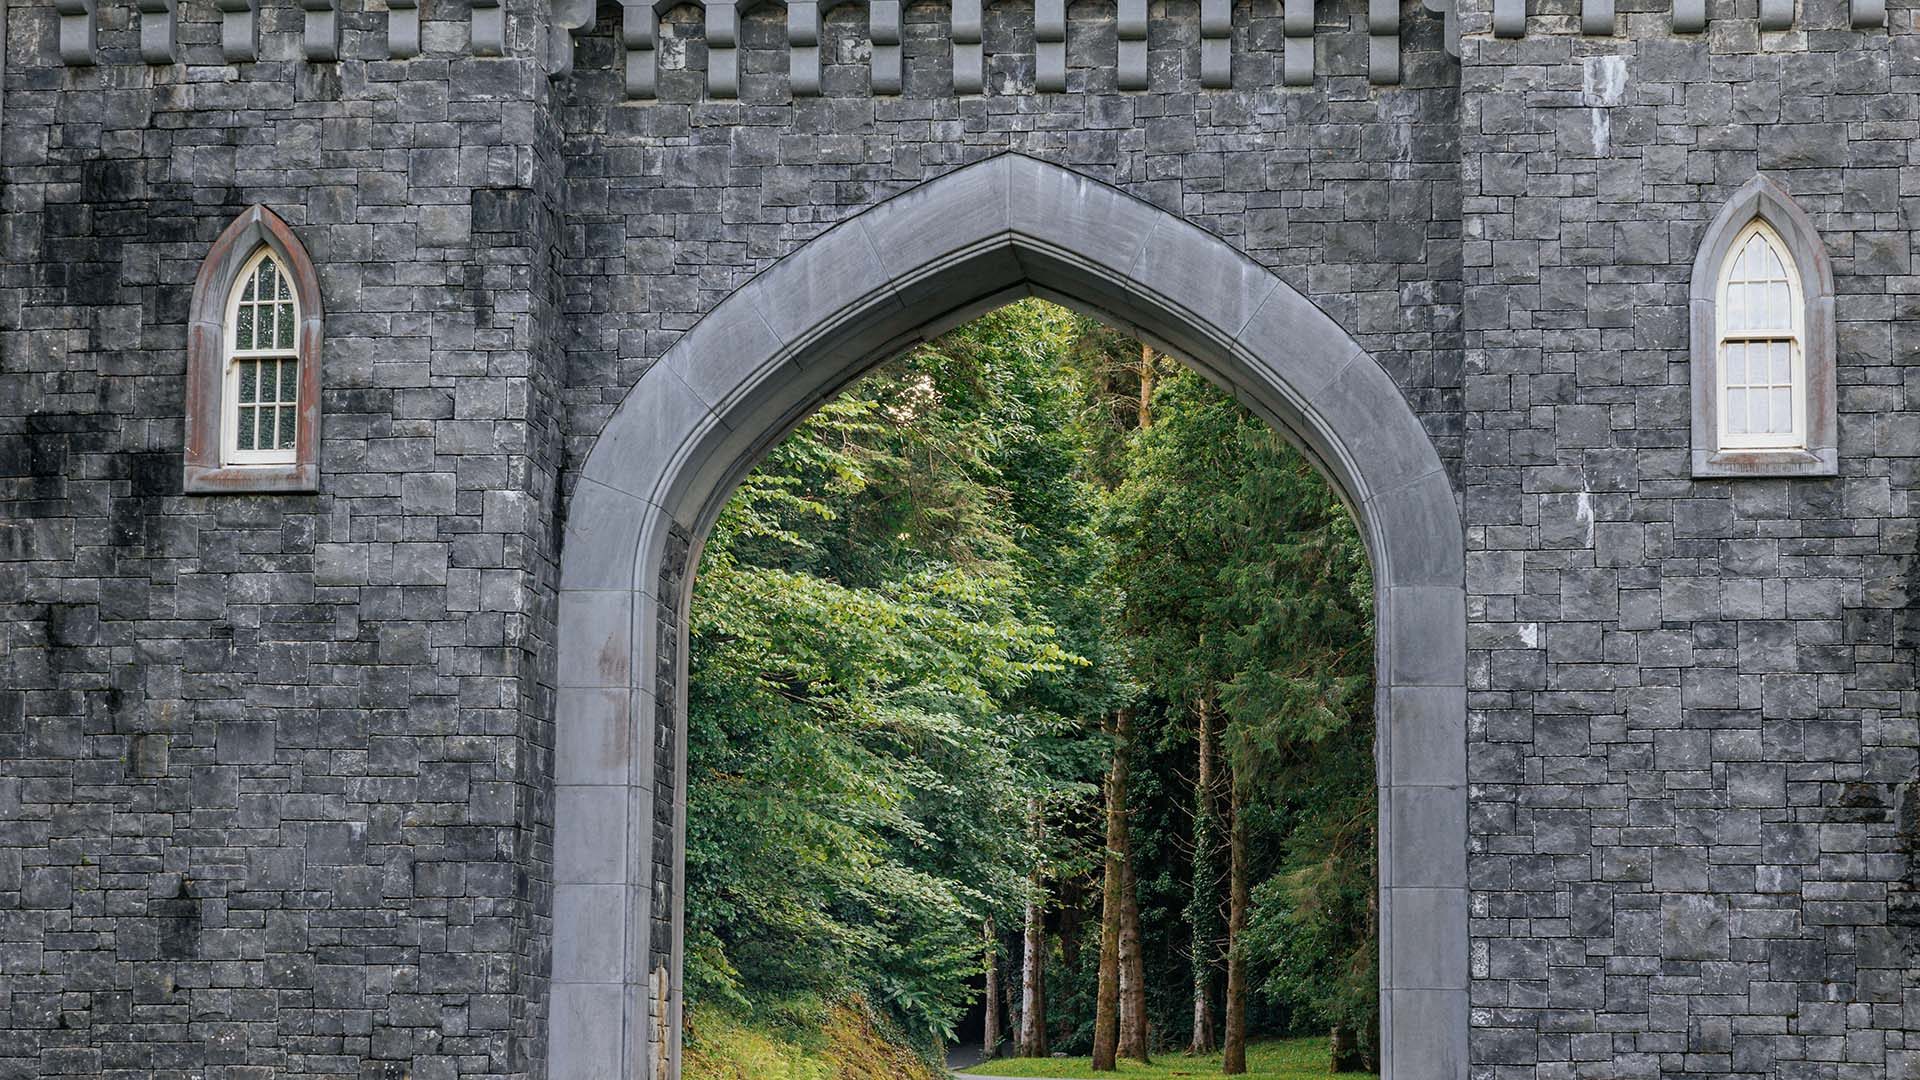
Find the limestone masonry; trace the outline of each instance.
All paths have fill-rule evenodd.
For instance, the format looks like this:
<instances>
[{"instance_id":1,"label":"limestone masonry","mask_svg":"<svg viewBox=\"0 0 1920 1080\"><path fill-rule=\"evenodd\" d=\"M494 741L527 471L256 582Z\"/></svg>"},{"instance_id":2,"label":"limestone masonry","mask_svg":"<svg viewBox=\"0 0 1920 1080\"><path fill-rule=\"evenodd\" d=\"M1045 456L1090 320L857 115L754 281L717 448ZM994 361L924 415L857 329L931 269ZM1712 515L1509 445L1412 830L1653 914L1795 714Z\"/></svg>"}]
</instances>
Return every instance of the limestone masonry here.
<instances>
[{"instance_id":1,"label":"limestone masonry","mask_svg":"<svg viewBox=\"0 0 1920 1080\"><path fill-rule=\"evenodd\" d=\"M986 307L1033 292L1094 310L1187 356L1301 439L1355 506L1381 581L1382 976L1389 1080L1729 1077L1920 1080L1920 541L1913 498L1920 455L1920 5L1908 0L1153 0L599 4L563 0L0 0L0 1077L670 1080L677 1074L686 587L711 510L752 457L866 364ZM226 328L245 258L277 259L303 321L284 347L317 388L280 384L304 442L238 454ZM1790 325L1754 330L1728 297L1749 278L1792 297ZM1779 272L1733 262L1750 235L1771 237ZM1746 398L1777 391L1792 430Z\"/></svg>"}]
</instances>

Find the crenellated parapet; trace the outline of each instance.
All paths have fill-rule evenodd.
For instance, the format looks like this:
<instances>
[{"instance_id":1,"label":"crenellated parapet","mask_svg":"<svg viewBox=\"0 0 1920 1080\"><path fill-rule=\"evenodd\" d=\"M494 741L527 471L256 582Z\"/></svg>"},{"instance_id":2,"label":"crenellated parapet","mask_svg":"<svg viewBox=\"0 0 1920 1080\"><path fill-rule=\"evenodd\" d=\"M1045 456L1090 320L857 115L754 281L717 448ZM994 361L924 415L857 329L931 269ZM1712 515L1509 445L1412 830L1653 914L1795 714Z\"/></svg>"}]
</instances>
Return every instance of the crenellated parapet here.
<instances>
[{"instance_id":1,"label":"crenellated parapet","mask_svg":"<svg viewBox=\"0 0 1920 1080\"><path fill-rule=\"evenodd\" d=\"M629 100L650 101L659 91L663 18L679 8L696 12L706 51L706 95L717 100L740 96L743 19L777 0L618 0L617 38L625 57L625 91ZM261 0L51 0L58 17L58 54L65 65L80 67L101 63L97 40L101 4L125 3L138 18L140 61L153 66L181 63L177 29L184 5L205 4L220 14L222 58L230 64L257 60ZM871 93L882 96L902 93L904 61L903 0L789 0L784 6L789 87L796 98L821 94L823 21L835 8L864 8ZM1407 18L1437 18L1448 53L1459 56L1459 26L1454 0L1422 0L1416 8L1396 0L1365 0L1365 17L1349 21L1367 35L1367 78L1374 86L1400 83L1402 23ZM948 26L953 93L964 95L986 92L986 0L950 0ZM1280 0L1278 83L1290 87L1310 86L1316 77L1316 34L1329 32L1311 0ZM1236 49L1250 47L1234 30L1234 0L1198 0L1198 68L1202 87L1233 87ZM1096 32L1114 34L1116 86L1123 91L1149 90L1150 0L1116 0L1115 17ZM1034 0L1032 27L1033 87L1042 93L1066 91L1069 44L1068 0ZM556 77L572 70L575 39L593 32L601 5L595 0L545 0L545 68ZM310 63L342 61L342 0L264 0L292 4L300 12L301 54ZM404 61L422 55L422 0L386 0L386 58ZM501 56L509 49L505 0L470 0L468 47L474 56ZM1518 39L1529 34L1529 0L1492 0L1491 35ZM1618 33L1617 0L1580 0L1578 27L1582 36L1601 37ZM1681 36L1703 33L1710 20L1706 0L1673 0L1670 29ZM1796 0L1759 0L1754 20L1761 31L1790 31L1796 22ZM1848 0L1850 26L1863 31L1887 26L1886 0Z\"/></svg>"}]
</instances>

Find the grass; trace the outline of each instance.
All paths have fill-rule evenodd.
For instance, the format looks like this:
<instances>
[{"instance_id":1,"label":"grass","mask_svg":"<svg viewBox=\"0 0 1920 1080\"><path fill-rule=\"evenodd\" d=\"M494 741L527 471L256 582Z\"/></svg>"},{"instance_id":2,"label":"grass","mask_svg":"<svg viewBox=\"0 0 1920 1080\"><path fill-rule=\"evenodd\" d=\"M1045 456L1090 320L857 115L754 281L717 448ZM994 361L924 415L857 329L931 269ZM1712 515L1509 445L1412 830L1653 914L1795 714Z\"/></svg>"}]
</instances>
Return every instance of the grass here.
<instances>
[{"instance_id":1,"label":"grass","mask_svg":"<svg viewBox=\"0 0 1920 1080\"><path fill-rule=\"evenodd\" d=\"M1107 1076L1139 1080L1222 1076L1220 1055L1202 1058L1172 1054L1156 1057L1151 1066L1123 1061L1116 1073L1093 1073L1089 1058L1041 1059L1000 1059L963 1071L961 1075L1017 1077L1077 1078L1081 1080L1104 1080ZM1328 1040L1324 1036L1267 1041L1249 1045L1247 1080L1323 1080L1330 1077ZM1372 1080L1375 1074L1339 1073L1340 1080Z\"/></svg>"},{"instance_id":2,"label":"grass","mask_svg":"<svg viewBox=\"0 0 1920 1080\"><path fill-rule=\"evenodd\" d=\"M928 1069L912 1052L889 1043L857 1008L837 1007L823 1015L820 1030L801 1031L748 1021L716 1009L697 1009L683 1064L685 1080L937 1080L939 1075Z\"/></svg>"}]
</instances>

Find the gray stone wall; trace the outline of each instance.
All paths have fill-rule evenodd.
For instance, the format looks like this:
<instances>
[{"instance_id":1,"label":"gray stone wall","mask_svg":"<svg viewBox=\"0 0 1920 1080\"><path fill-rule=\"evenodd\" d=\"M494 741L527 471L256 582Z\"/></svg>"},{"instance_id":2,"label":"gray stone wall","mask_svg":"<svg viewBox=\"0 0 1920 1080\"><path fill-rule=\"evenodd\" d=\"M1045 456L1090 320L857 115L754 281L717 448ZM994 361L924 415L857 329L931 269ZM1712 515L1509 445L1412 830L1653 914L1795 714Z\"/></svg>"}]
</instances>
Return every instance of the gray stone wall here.
<instances>
[{"instance_id":1,"label":"gray stone wall","mask_svg":"<svg viewBox=\"0 0 1920 1080\"><path fill-rule=\"evenodd\" d=\"M1474 1062L1487 1075L1920 1077L1920 880L1916 880L1913 488L1920 435L1912 396L1916 306L1913 141L1920 132L1920 37L1847 31L1844 4L1808 3L1795 31L1759 34L1749 12L1717 9L1706 35L1681 39L1654 32L1666 14L1627 15L1627 40L1585 40L1560 31L1511 42L1472 35L1486 11L1467 11L1460 131L1466 235L1464 504L1468 523L1472 733ZM1822 232L1838 286L1840 475L1837 479L1694 481L1689 472L1688 286L1696 245L1715 211L1758 168L1790 190Z\"/></svg>"},{"instance_id":2,"label":"gray stone wall","mask_svg":"<svg viewBox=\"0 0 1920 1080\"><path fill-rule=\"evenodd\" d=\"M551 924L554 573L568 474L639 374L728 292L836 221L960 164L1012 149L1086 173L1195 221L1269 266L1339 321L1394 375L1455 474L1470 530L1474 1075L1920 1077L1920 766L1908 583L1914 572L1913 254L1920 45L1905 7L1885 32L1851 30L1838 0L1809 0L1797 30L1760 34L1750 5L1716 5L1706 35L1673 37L1661 12L1623 10L1620 37L1577 37L1578 4L1539 0L1529 38L1491 38L1491 0L1462 3L1463 60L1445 56L1438 17L1405 7L1400 86L1369 86L1364 6L1323 4L1315 85L1280 91L1280 7L1261 0L1234 8L1234 88L1202 89L1195 5L1153 8L1150 92L1116 91L1112 7L1071 9L1067 94L1035 94L1032 9L988 7L986 95L951 95L946 5L906 7L903 94L870 95L865 15L844 7L826 17L822 98L791 100L778 9L743 19L740 101L709 100L698 23L665 18L659 102L624 102L615 9L579 40L572 74L546 78L544 4L509 4L506 59L471 57L466 6L426 9L419 59L386 61L383 14L348 3L341 64L301 60L299 9L264 3L260 63L225 65L211 4L181 6L182 64L142 65L131 6L101 4L98 67L63 67L50 6L9 4L0 177L0 1077L130 1075L435 1077L540 1075ZM1840 478L1697 482L1688 477L1686 281L1699 231L1755 168L1790 188L1824 233L1839 284ZM316 496L180 495L185 313L200 255L234 214L258 201L288 220L314 257L327 303L322 492Z\"/></svg>"},{"instance_id":3,"label":"gray stone wall","mask_svg":"<svg viewBox=\"0 0 1920 1080\"><path fill-rule=\"evenodd\" d=\"M101 4L98 66L61 67L50 5L11 5L0 219L0 918L0 1077L519 1075L538 1057L547 951L541 883L550 860L546 793L554 494L560 463L553 176L533 154L545 74L528 60L462 58L463 22L430 22L433 57L387 63L373 13L348 13L344 64L301 61L297 7L263 4L260 63L223 65L212 4L181 5L182 65L141 65L130 5ZM193 279L209 243L237 213L258 201L292 224L317 264L326 302L324 473L320 495L186 497L180 494L185 320Z\"/></svg>"}]
</instances>

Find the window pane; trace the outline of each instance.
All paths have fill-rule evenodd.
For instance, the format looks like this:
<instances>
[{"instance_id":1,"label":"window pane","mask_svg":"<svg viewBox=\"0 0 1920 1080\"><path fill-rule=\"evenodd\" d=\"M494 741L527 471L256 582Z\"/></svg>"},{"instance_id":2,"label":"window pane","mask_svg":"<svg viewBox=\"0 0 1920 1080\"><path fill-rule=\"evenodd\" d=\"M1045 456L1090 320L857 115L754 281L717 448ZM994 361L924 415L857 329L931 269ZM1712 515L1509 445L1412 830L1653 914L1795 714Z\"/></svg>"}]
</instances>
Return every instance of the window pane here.
<instances>
[{"instance_id":1,"label":"window pane","mask_svg":"<svg viewBox=\"0 0 1920 1080\"><path fill-rule=\"evenodd\" d=\"M238 307L235 341L235 347L239 349L253 349L254 333L254 310L251 305L243 303Z\"/></svg>"},{"instance_id":2,"label":"window pane","mask_svg":"<svg viewBox=\"0 0 1920 1080\"><path fill-rule=\"evenodd\" d=\"M1793 326L1794 298L1783 255L1766 232L1754 232L1744 241L1725 271L1724 311L1721 315L1729 332L1744 333L1760 330L1787 330Z\"/></svg>"},{"instance_id":3,"label":"window pane","mask_svg":"<svg viewBox=\"0 0 1920 1080\"><path fill-rule=\"evenodd\" d=\"M278 285L278 298L282 300L291 300L288 281L285 274L276 272L276 278Z\"/></svg>"},{"instance_id":4,"label":"window pane","mask_svg":"<svg viewBox=\"0 0 1920 1080\"><path fill-rule=\"evenodd\" d=\"M282 361L279 365L280 388L279 400L287 402L297 401L297 363L290 361Z\"/></svg>"},{"instance_id":5,"label":"window pane","mask_svg":"<svg viewBox=\"0 0 1920 1080\"><path fill-rule=\"evenodd\" d=\"M1790 433L1794 426L1791 414L1792 408L1792 393L1789 387L1776 388L1770 392L1773 402L1770 431L1784 435Z\"/></svg>"},{"instance_id":6,"label":"window pane","mask_svg":"<svg viewBox=\"0 0 1920 1080\"><path fill-rule=\"evenodd\" d=\"M1730 433L1741 434L1749 433L1747 418L1747 400L1748 390L1735 388L1728 391L1728 429Z\"/></svg>"},{"instance_id":7,"label":"window pane","mask_svg":"<svg viewBox=\"0 0 1920 1080\"><path fill-rule=\"evenodd\" d=\"M1730 387L1745 385L1747 381L1745 353L1745 344L1736 342L1727 344L1724 349L1724 356L1726 367L1725 383Z\"/></svg>"},{"instance_id":8,"label":"window pane","mask_svg":"<svg viewBox=\"0 0 1920 1080\"><path fill-rule=\"evenodd\" d=\"M1771 357L1771 380L1776 384L1787 384L1791 383L1790 362L1790 345L1786 342L1772 342L1769 346Z\"/></svg>"},{"instance_id":9,"label":"window pane","mask_svg":"<svg viewBox=\"0 0 1920 1080\"><path fill-rule=\"evenodd\" d=\"M254 277L250 275L244 282L244 284L241 295L241 300L242 304L252 301L256 298L256 281Z\"/></svg>"},{"instance_id":10,"label":"window pane","mask_svg":"<svg viewBox=\"0 0 1920 1080\"><path fill-rule=\"evenodd\" d=\"M293 306L290 302L277 305L278 310L277 325L277 348L288 349L294 347L294 311Z\"/></svg>"},{"instance_id":11,"label":"window pane","mask_svg":"<svg viewBox=\"0 0 1920 1080\"><path fill-rule=\"evenodd\" d=\"M295 408L291 406L283 406L279 408L278 435L277 447L281 449L291 449L294 445L295 423Z\"/></svg>"},{"instance_id":12,"label":"window pane","mask_svg":"<svg viewBox=\"0 0 1920 1080\"><path fill-rule=\"evenodd\" d=\"M259 362L255 361L240 361L239 366L239 386L238 401L245 403L258 400L257 389L257 377Z\"/></svg>"},{"instance_id":13,"label":"window pane","mask_svg":"<svg viewBox=\"0 0 1920 1080\"><path fill-rule=\"evenodd\" d=\"M238 422L237 445L240 450L251 450L256 448L254 424L256 411L253 407L243 407L238 410L237 416Z\"/></svg>"},{"instance_id":14,"label":"window pane","mask_svg":"<svg viewBox=\"0 0 1920 1080\"><path fill-rule=\"evenodd\" d=\"M264 301L273 299L275 294L275 269L272 258L261 260L257 272L257 281L258 287L257 298Z\"/></svg>"}]
</instances>

